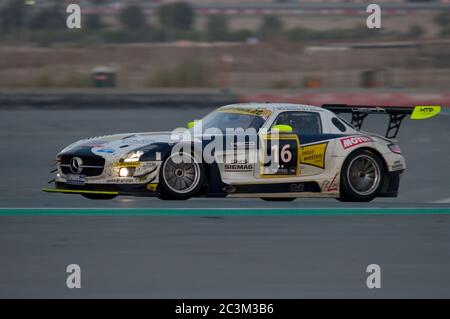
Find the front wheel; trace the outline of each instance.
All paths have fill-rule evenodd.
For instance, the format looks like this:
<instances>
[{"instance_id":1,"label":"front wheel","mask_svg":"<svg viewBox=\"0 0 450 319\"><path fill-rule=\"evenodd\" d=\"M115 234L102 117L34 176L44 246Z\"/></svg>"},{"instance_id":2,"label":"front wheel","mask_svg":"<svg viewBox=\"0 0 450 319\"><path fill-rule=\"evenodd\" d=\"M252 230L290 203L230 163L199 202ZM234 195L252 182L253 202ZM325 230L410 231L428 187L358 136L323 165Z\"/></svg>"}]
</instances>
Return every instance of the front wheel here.
<instances>
[{"instance_id":1,"label":"front wheel","mask_svg":"<svg viewBox=\"0 0 450 319\"><path fill-rule=\"evenodd\" d=\"M341 173L341 195L339 201L368 202L374 199L378 194L383 184L384 173L383 169L384 167L380 158L372 152L368 150L357 150L346 159L343 165Z\"/></svg>"},{"instance_id":2,"label":"front wheel","mask_svg":"<svg viewBox=\"0 0 450 319\"><path fill-rule=\"evenodd\" d=\"M173 153L163 163L160 174L161 199L167 199L184 200L193 196L198 193L203 184L205 176L204 170L202 165L198 163L193 155L186 153Z\"/></svg>"}]
</instances>

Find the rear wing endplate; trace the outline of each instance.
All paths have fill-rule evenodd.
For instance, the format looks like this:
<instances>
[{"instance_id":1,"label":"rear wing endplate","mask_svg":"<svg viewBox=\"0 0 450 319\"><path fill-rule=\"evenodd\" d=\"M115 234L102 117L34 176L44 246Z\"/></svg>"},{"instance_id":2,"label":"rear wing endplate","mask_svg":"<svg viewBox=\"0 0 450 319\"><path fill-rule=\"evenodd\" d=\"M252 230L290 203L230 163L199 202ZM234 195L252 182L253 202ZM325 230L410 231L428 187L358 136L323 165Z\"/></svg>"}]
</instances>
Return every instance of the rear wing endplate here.
<instances>
[{"instance_id":1,"label":"rear wing endplate","mask_svg":"<svg viewBox=\"0 0 450 319\"><path fill-rule=\"evenodd\" d=\"M388 106L360 105L336 104L323 104L322 108L329 110L337 114L342 113L347 113L352 114L351 124L358 130L360 130L366 117L371 114L384 114L389 115L389 122L385 137L391 139L396 137L399 131L402 121L407 115L411 115L411 119L425 119L436 115L440 112L441 108L440 106Z\"/></svg>"}]
</instances>

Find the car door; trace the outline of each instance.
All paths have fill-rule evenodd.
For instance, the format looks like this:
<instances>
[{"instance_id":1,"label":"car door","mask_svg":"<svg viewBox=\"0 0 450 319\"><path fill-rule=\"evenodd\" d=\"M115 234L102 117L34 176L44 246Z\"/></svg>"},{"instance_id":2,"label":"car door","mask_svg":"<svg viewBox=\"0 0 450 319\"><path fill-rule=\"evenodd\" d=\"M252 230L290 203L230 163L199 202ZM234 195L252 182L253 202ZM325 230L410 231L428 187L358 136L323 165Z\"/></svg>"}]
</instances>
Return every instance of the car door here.
<instances>
[{"instance_id":1,"label":"car door","mask_svg":"<svg viewBox=\"0 0 450 319\"><path fill-rule=\"evenodd\" d=\"M267 135L261 137L261 146L262 154L260 166L259 178L280 178L318 175L324 171L328 142L323 140L322 127L322 120L319 112L309 111L284 111L279 114L272 124ZM282 125L292 128L292 132L280 132L278 138L272 134L272 127Z\"/></svg>"},{"instance_id":2,"label":"car door","mask_svg":"<svg viewBox=\"0 0 450 319\"><path fill-rule=\"evenodd\" d=\"M255 179L254 175L255 167L257 163L256 156L257 158L257 143L258 137L255 130L254 134L239 133L227 134L223 136L223 148L215 152L215 158L220 170L222 178L224 182L250 182Z\"/></svg>"}]
</instances>

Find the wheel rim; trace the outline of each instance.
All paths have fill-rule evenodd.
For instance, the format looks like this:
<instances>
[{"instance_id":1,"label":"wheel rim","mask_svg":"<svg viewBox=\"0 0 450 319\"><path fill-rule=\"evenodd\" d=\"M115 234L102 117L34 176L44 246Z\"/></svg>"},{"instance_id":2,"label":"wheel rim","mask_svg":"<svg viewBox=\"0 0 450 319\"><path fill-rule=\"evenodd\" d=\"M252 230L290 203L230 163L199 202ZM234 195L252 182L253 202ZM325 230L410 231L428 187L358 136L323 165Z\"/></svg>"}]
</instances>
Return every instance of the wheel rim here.
<instances>
[{"instance_id":1,"label":"wheel rim","mask_svg":"<svg viewBox=\"0 0 450 319\"><path fill-rule=\"evenodd\" d=\"M166 185L174 192L182 194L191 192L198 185L200 178L200 168L198 164L192 156L188 154L183 153L181 154L174 154L169 157L165 162L163 168L163 177ZM177 162L174 162L172 158L176 156L181 158L177 158Z\"/></svg>"},{"instance_id":2,"label":"wheel rim","mask_svg":"<svg viewBox=\"0 0 450 319\"><path fill-rule=\"evenodd\" d=\"M353 191L360 195L369 195L373 193L378 187L380 182L380 170L379 166L375 160L371 157L366 155L359 155L353 159L350 163L348 167L347 174L347 180L349 181L349 185Z\"/></svg>"}]
</instances>

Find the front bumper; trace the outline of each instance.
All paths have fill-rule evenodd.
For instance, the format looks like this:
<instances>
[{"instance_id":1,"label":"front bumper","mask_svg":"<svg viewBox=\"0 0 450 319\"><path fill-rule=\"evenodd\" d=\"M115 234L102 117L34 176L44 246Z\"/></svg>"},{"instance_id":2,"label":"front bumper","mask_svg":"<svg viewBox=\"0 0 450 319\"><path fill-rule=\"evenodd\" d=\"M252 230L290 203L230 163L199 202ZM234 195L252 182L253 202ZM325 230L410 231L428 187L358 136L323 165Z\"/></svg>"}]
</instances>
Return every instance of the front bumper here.
<instances>
[{"instance_id":1,"label":"front bumper","mask_svg":"<svg viewBox=\"0 0 450 319\"><path fill-rule=\"evenodd\" d=\"M84 194L113 195L138 196L154 196L159 194L158 191L159 170L161 165L161 161L153 161L151 162L123 163L115 162L106 164L101 175L97 176L85 176L81 173L78 177L83 175L82 182L75 184L73 180L69 180L69 176L64 174L59 164L57 167L57 172L56 177L53 181L55 186L51 188L44 188L43 191L51 193ZM133 168L133 175L129 177L119 177L119 169L123 167Z\"/></svg>"},{"instance_id":2,"label":"front bumper","mask_svg":"<svg viewBox=\"0 0 450 319\"><path fill-rule=\"evenodd\" d=\"M108 162L108 160L102 169L102 173L97 176L91 176L82 171L78 174L83 176L83 186L86 186L94 184L107 185L115 185L119 184L130 185L135 185L139 184L144 185L150 183L158 183L159 172L161 165L161 161L133 162L129 163L115 162ZM57 172L55 180L56 182L70 184L69 178L70 174L65 174L62 169L61 164L57 164ZM119 171L122 167L133 170L130 176L120 177Z\"/></svg>"}]
</instances>

